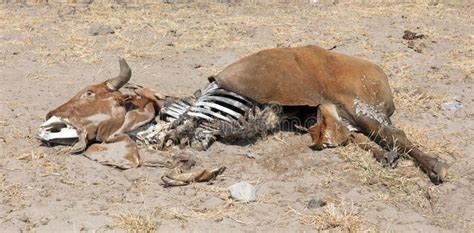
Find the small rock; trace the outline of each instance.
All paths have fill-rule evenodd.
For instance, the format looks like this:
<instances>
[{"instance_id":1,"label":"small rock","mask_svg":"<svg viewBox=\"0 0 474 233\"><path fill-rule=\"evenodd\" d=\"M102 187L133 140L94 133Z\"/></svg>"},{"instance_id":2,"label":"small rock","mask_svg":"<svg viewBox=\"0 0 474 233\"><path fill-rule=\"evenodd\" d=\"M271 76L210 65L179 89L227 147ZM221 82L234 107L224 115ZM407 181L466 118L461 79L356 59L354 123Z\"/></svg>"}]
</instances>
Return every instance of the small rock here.
<instances>
[{"instance_id":1,"label":"small rock","mask_svg":"<svg viewBox=\"0 0 474 233\"><path fill-rule=\"evenodd\" d=\"M232 198L239 201L245 202L249 202L256 201L256 188L252 185L247 182L243 181L238 183L237 183L230 186L228 188L231 198Z\"/></svg>"},{"instance_id":2,"label":"small rock","mask_svg":"<svg viewBox=\"0 0 474 233\"><path fill-rule=\"evenodd\" d=\"M115 32L112 28L111 26L107 25L97 24L99 25L94 25L89 28L89 34L93 36L98 35L114 34Z\"/></svg>"},{"instance_id":3,"label":"small rock","mask_svg":"<svg viewBox=\"0 0 474 233\"><path fill-rule=\"evenodd\" d=\"M18 219L23 222L25 223L29 223L30 221L29 217L25 215L22 216L18 218Z\"/></svg>"},{"instance_id":4,"label":"small rock","mask_svg":"<svg viewBox=\"0 0 474 233\"><path fill-rule=\"evenodd\" d=\"M446 111L447 110L453 111L461 109L464 106L458 101L450 101L452 102L448 102L441 104L441 109Z\"/></svg>"},{"instance_id":5,"label":"small rock","mask_svg":"<svg viewBox=\"0 0 474 233\"><path fill-rule=\"evenodd\" d=\"M421 39L425 37L425 35L416 33L417 32L408 31L410 30L405 30L404 32L403 39L408 40L410 40Z\"/></svg>"},{"instance_id":6,"label":"small rock","mask_svg":"<svg viewBox=\"0 0 474 233\"><path fill-rule=\"evenodd\" d=\"M323 199L319 198L313 198L308 202L307 206L310 210L311 209L322 207L326 205L327 203Z\"/></svg>"},{"instance_id":7,"label":"small rock","mask_svg":"<svg viewBox=\"0 0 474 233\"><path fill-rule=\"evenodd\" d=\"M50 221L51 220L47 217L43 217L40 219L40 223L43 225L47 225Z\"/></svg>"}]
</instances>

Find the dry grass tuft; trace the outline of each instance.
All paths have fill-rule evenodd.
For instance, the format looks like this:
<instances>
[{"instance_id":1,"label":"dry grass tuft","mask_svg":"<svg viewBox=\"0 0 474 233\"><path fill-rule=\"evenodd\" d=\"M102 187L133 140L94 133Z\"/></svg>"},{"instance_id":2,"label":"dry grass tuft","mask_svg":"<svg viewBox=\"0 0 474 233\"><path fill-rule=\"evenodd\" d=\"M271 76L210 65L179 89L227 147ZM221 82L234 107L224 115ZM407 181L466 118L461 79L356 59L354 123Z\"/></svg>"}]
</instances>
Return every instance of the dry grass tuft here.
<instances>
[{"instance_id":1,"label":"dry grass tuft","mask_svg":"<svg viewBox=\"0 0 474 233\"><path fill-rule=\"evenodd\" d=\"M158 229L157 213L153 212L148 214L136 214L129 212L119 215L115 226L122 229L126 230L128 232L156 232Z\"/></svg>"},{"instance_id":2,"label":"dry grass tuft","mask_svg":"<svg viewBox=\"0 0 474 233\"><path fill-rule=\"evenodd\" d=\"M458 149L454 146L452 141L444 136L440 139L430 138L427 135L432 131L439 130L437 129L427 129L419 128L407 125L400 127L406 134L411 141L423 151L428 153L433 154L444 156L448 155L453 157L459 154Z\"/></svg>"},{"instance_id":3,"label":"dry grass tuft","mask_svg":"<svg viewBox=\"0 0 474 233\"><path fill-rule=\"evenodd\" d=\"M47 154L43 152L38 152L34 150L29 151L31 152L23 153L21 154L16 157L16 159L21 160L25 160L29 161L41 159L47 157Z\"/></svg>"},{"instance_id":4,"label":"dry grass tuft","mask_svg":"<svg viewBox=\"0 0 474 233\"><path fill-rule=\"evenodd\" d=\"M312 226L319 231L328 230L332 230L353 232L357 232L361 227L362 222L360 218L356 209L351 204L350 208L345 208L340 205L336 206L334 203L330 203L321 210L312 211L311 213L305 214L297 213L300 217L300 222L303 224ZM295 212L294 210L291 211Z\"/></svg>"},{"instance_id":5,"label":"dry grass tuft","mask_svg":"<svg viewBox=\"0 0 474 233\"><path fill-rule=\"evenodd\" d=\"M191 201L187 204L179 205L164 209L165 208L161 209L160 214L159 213L160 218L170 220L175 219L181 221L183 225L192 219L207 220L216 221L220 221L225 218L228 218L238 222L243 223L237 219L237 215L248 212L250 207L246 204L239 203L229 200L224 204L217 207L209 208L196 206L196 202Z\"/></svg>"},{"instance_id":6,"label":"dry grass tuft","mask_svg":"<svg viewBox=\"0 0 474 233\"><path fill-rule=\"evenodd\" d=\"M162 194L171 198L179 203L160 208L156 210L157 215L160 219L167 220L178 220L183 227L191 220L200 220L221 221L224 217L243 224L247 224L237 219L239 215L247 213L253 205L252 204L238 203L228 198L228 192L226 188L200 183L192 183L189 188L193 188L196 193L206 193L206 196L180 196L170 195L164 192ZM201 204L211 197L216 197L222 200L214 202L212 207Z\"/></svg>"},{"instance_id":7,"label":"dry grass tuft","mask_svg":"<svg viewBox=\"0 0 474 233\"><path fill-rule=\"evenodd\" d=\"M6 197L12 201L18 201L23 199L23 193L22 186L19 184L12 184L5 187L4 188Z\"/></svg>"},{"instance_id":8,"label":"dry grass tuft","mask_svg":"<svg viewBox=\"0 0 474 233\"><path fill-rule=\"evenodd\" d=\"M205 183L198 183L194 182L196 183L192 183L192 187L197 191L202 192L204 191L205 192L213 193L213 196L216 196L223 200L228 200L229 194L229 193L227 188L210 185L209 185Z\"/></svg>"},{"instance_id":9,"label":"dry grass tuft","mask_svg":"<svg viewBox=\"0 0 474 233\"><path fill-rule=\"evenodd\" d=\"M402 85L398 83L392 83L391 85L394 91L393 95L394 101L397 111L401 111L410 113L414 113L427 112L434 114L438 112L441 104L451 99L446 95L436 95L432 93L425 91L416 89L411 86Z\"/></svg>"},{"instance_id":10,"label":"dry grass tuft","mask_svg":"<svg viewBox=\"0 0 474 233\"><path fill-rule=\"evenodd\" d=\"M357 145L351 144L340 150L340 153L348 163L346 169L355 171L358 177L364 185L375 188L377 190L382 190L382 192L377 194L374 198L397 206L401 205L404 206L408 205L426 214L431 214L433 198L427 198L426 194L431 185L423 173L420 169L416 169L416 165L410 160L401 158L397 167L393 169L389 168L385 168L373 158L372 154L359 148Z\"/></svg>"},{"instance_id":11,"label":"dry grass tuft","mask_svg":"<svg viewBox=\"0 0 474 233\"><path fill-rule=\"evenodd\" d=\"M357 145L351 144L339 150L341 154L349 164L347 168L350 169L352 168L362 172L361 176L361 180L364 184L369 185L380 184L386 187L395 192L406 189L406 185L410 182L410 176L414 175L414 173L419 171L411 171L408 175L404 172L399 172L400 167L403 167L409 164L413 164L409 161L400 161L399 167L396 169L391 169L382 167L373 157L371 153L361 149ZM404 190L408 192L411 190Z\"/></svg>"},{"instance_id":12,"label":"dry grass tuft","mask_svg":"<svg viewBox=\"0 0 474 233\"><path fill-rule=\"evenodd\" d=\"M454 69L460 70L465 74L467 79L471 82L474 78L474 57L471 52L465 52L468 51L473 51L474 49L474 37L472 34L469 39L466 40L464 39L455 41L461 44L464 43L468 43L461 49L452 51L449 53L450 61L448 65L449 68Z\"/></svg>"}]
</instances>

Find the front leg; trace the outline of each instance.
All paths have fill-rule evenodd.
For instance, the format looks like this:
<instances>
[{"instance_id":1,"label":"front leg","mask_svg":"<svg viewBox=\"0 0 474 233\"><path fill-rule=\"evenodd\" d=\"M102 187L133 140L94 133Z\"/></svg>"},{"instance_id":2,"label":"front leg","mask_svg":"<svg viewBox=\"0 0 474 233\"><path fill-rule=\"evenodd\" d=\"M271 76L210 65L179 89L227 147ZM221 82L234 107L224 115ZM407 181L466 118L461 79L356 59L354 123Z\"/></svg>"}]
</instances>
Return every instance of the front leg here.
<instances>
[{"instance_id":1,"label":"front leg","mask_svg":"<svg viewBox=\"0 0 474 233\"><path fill-rule=\"evenodd\" d=\"M384 167L392 167L392 168L396 167L399 158L400 158L399 154L395 151L387 151L383 149L377 144L369 139L368 137L361 133L357 132L352 132L351 137L351 142L354 143L362 149L366 151L371 152L376 160L381 163Z\"/></svg>"}]
</instances>

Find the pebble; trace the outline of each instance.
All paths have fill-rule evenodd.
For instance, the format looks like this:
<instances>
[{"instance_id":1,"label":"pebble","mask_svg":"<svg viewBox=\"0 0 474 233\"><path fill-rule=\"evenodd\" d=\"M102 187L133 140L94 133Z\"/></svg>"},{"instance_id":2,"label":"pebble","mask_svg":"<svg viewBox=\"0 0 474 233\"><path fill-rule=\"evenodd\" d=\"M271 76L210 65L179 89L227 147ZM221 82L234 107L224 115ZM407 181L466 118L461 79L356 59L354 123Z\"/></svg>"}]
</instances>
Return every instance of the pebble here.
<instances>
[{"instance_id":1,"label":"pebble","mask_svg":"<svg viewBox=\"0 0 474 233\"><path fill-rule=\"evenodd\" d=\"M98 24L96 25L94 25L89 28L89 34L93 36L98 35L114 34L115 32L112 28L112 27L108 25Z\"/></svg>"},{"instance_id":2,"label":"pebble","mask_svg":"<svg viewBox=\"0 0 474 233\"><path fill-rule=\"evenodd\" d=\"M309 209L313 209L325 206L327 203L323 199L319 198L313 198L308 202L307 206Z\"/></svg>"},{"instance_id":3,"label":"pebble","mask_svg":"<svg viewBox=\"0 0 474 233\"><path fill-rule=\"evenodd\" d=\"M230 186L228 188L231 198L243 202L251 202L256 201L256 188L248 182L243 181L238 183L237 183Z\"/></svg>"},{"instance_id":4,"label":"pebble","mask_svg":"<svg viewBox=\"0 0 474 233\"><path fill-rule=\"evenodd\" d=\"M450 102L446 102L442 104L441 105L441 109L446 111L447 110L453 111L461 109L464 106L458 101L452 101Z\"/></svg>"}]
</instances>

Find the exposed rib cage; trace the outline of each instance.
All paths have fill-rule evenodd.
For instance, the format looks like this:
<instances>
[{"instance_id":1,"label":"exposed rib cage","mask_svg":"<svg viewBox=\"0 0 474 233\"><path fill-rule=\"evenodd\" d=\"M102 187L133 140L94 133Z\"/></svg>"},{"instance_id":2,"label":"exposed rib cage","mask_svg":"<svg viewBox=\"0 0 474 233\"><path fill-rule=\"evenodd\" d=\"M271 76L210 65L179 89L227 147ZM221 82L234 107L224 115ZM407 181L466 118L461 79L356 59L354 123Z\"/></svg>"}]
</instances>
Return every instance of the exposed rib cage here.
<instances>
[{"instance_id":1,"label":"exposed rib cage","mask_svg":"<svg viewBox=\"0 0 474 233\"><path fill-rule=\"evenodd\" d=\"M193 98L183 98L175 100L170 100L160 111L160 118L166 122L160 122L139 135L138 137L149 144L161 143L161 147L167 147L173 144L186 144L206 149L218 138L226 140L230 139L247 138L251 138L263 134L279 125L279 112L269 106L261 106L247 98L219 87L218 82L212 82Z\"/></svg>"},{"instance_id":2,"label":"exposed rib cage","mask_svg":"<svg viewBox=\"0 0 474 233\"><path fill-rule=\"evenodd\" d=\"M202 90L201 95L193 102L186 98L171 102L161 110L162 118L163 118L172 123L177 120L191 117L201 121L202 125L200 126L206 129L211 133L218 129L212 129L210 122L214 124L221 121L231 124L237 123L244 118L247 113L254 107L254 104L248 99L233 92L220 88L216 82L211 82L206 88Z\"/></svg>"}]
</instances>

